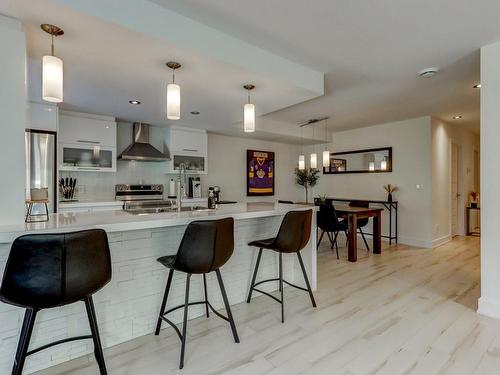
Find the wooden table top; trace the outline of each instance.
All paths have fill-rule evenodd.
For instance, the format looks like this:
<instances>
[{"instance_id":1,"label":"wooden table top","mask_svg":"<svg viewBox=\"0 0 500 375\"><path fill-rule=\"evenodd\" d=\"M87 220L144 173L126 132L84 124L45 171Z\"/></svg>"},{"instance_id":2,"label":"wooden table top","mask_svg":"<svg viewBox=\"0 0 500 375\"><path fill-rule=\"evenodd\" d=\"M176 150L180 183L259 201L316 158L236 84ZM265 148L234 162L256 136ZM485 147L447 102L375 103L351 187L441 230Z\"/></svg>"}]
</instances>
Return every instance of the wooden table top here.
<instances>
[{"instance_id":1,"label":"wooden table top","mask_svg":"<svg viewBox=\"0 0 500 375\"><path fill-rule=\"evenodd\" d=\"M368 207L370 208L362 207L358 207L343 205L334 205L335 208L338 213L346 213L344 214L352 213L361 214L374 213L379 212L385 210L382 208L376 208Z\"/></svg>"}]
</instances>

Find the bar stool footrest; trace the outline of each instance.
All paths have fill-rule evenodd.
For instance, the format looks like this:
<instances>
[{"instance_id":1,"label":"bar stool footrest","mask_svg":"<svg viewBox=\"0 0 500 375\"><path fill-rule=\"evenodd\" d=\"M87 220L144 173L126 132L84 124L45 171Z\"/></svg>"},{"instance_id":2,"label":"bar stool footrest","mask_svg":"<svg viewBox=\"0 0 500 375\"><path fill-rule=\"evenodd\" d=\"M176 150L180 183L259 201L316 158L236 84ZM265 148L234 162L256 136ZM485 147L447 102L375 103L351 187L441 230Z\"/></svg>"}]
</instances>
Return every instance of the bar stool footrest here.
<instances>
[{"instance_id":1,"label":"bar stool footrest","mask_svg":"<svg viewBox=\"0 0 500 375\"><path fill-rule=\"evenodd\" d=\"M53 346L61 344L68 342L80 340L85 339L93 339L93 335L84 335L82 336L77 336L60 340L44 345L32 350L28 351L26 355L28 356Z\"/></svg>"}]
</instances>

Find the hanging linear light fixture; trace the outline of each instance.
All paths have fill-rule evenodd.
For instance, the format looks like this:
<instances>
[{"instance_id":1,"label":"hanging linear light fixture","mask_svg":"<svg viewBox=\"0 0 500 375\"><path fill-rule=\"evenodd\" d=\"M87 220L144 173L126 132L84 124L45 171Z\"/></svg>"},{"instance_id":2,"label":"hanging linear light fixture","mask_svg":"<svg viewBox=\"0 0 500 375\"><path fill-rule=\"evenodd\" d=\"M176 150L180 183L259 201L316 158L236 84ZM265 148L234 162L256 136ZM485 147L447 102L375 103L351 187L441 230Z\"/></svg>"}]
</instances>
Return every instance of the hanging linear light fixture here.
<instances>
[{"instance_id":1,"label":"hanging linear light fixture","mask_svg":"<svg viewBox=\"0 0 500 375\"><path fill-rule=\"evenodd\" d=\"M316 147L317 146L313 145L313 151L310 156L310 168L315 169L317 169L317 158ZM314 135L314 125L312 125L313 140L315 138Z\"/></svg>"},{"instance_id":2,"label":"hanging linear light fixture","mask_svg":"<svg viewBox=\"0 0 500 375\"><path fill-rule=\"evenodd\" d=\"M324 119L325 127L325 147L323 153L323 167L325 168L329 168L330 166L330 153L327 148L328 137L327 136L327 122L328 118L326 118Z\"/></svg>"},{"instance_id":3,"label":"hanging linear light fixture","mask_svg":"<svg viewBox=\"0 0 500 375\"><path fill-rule=\"evenodd\" d=\"M247 89L248 95L248 100L246 104L244 106L244 132L255 132L255 105L251 103L250 98L250 91L254 89L256 87L255 86L251 84L247 84L243 86L246 91Z\"/></svg>"},{"instance_id":4,"label":"hanging linear light fixture","mask_svg":"<svg viewBox=\"0 0 500 375\"><path fill-rule=\"evenodd\" d=\"M301 143L301 153L299 156L299 164L298 169L300 170L304 170L305 168L305 156L303 152L303 128L301 125L300 129L300 133L301 133L300 137Z\"/></svg>"},{"instance_id":5,"label":"hanging linear light fixture","mask_svg":"<svg viewBox=\"0 0 500 375\"><path fill-rule=\"evenodd\" d=\"M167 85L167 118L170 120L179 120L181 116L180 112L181 100L180 86L175 83L175 70L181 68L181 63L170 61L165 64L172 70L172 83Z\"/></svg>"},{"instance_id":6,"label":"hanging linear light fixture","mask_svg":"<svg viewBox=\"0 0 500 375\"><path fill-rule=\"evenodd\" d=\"M42 61L42 96L43 100L54 103L61 103L63 100L63 61L54 55L54 37L61 36L65 33L63 30L57 26L49 24L42 24L40 26L42 30L51 35L51 54L43 56Z\"/></svg>"}]
</instances>

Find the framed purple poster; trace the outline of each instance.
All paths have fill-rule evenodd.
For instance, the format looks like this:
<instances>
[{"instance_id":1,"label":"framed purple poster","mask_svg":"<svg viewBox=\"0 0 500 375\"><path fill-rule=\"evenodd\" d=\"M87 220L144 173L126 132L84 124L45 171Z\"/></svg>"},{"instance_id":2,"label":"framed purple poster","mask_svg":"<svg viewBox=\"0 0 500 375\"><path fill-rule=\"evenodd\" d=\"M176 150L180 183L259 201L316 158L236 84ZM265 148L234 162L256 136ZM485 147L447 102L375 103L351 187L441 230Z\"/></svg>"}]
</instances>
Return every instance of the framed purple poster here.
<instances>
[{"instance_id":1,"label":"framed purple poster","mask_svg":"<svg viewBox=\"0 0 500 375\"><path fill-rule=\"evenodd\" d=\"M274 181L275 170L274 159L274 152L265 151L247 150L247 165L246 169L247 181L247 196L269 196L274 195L275 186Z\"/></svg>"}]
</instances>

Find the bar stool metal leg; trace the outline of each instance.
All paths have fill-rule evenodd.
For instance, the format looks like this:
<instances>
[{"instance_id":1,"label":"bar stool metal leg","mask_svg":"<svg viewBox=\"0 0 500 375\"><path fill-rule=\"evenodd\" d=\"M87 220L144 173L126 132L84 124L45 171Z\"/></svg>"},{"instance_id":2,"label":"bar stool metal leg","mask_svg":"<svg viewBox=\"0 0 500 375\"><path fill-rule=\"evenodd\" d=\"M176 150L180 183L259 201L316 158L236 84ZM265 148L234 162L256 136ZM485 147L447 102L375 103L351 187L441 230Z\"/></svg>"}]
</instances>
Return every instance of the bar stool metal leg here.
<instances>
[{"instance_id":1,"label":"bar stool metal leg","mask_svg":"<svg viewBox=\"0 0 500 375\"><path fill-rule=\"evenodd\" d=\"M297 254L301 268L305 281L307 287L313 307L316 307L316 304L312 291L306 272L302 258L299 251Z\"/></svg>"},{"instance_id":2,"label":"bar stool metal leg","mask_svg":"<svg viewBox=\"0 0 500 375\"><path fill-rule=\"evenodd\" d=\"M207 319L209 317L209 313L208 298L207 289L206 274L203 274L204 291L205 303L206 315Z\"/></svg>"},{"instance_id":3,"label":"bar stool metal leg","mask_svg":"<svg viewBox=\"0 0 500 375\"><path fill-rule=\"evenodd\" d=\"M14 365L12 371L12 375L21 375L24 365L27 354L29 344L35 320L37 311L33 309L26 309L24 317L23 324L15 358Z\"/></svg>"},{"instance_id":4,"label":"bar stool metal leg","mask_svg":"<svg viewBox=\"0 0 500 375\"><path fill-rule=\"evenodd\" d=\"M179 368L182 369L184 365L184 358L186 341L187 323L188 312L189 302L189 294L190 284L191 274L187 274L186 281L185 301L184 310L183 326L182 337L181 351L180 364Z\"/></svg>"},{"instance_id":5,"label":"bar stool metal leg","mask_svg":"<svg viewBox=\"0 0 500 375\"><path fill-rule=\"evenodd\" d=\"M247 299L247 303L250 303L251 298L253 290L255 283L258 270L260 262L263 249L264 248L260 248L257 259L251 284L248 297Z\"/></svg>"},{"instance_id":6,"label":"bar stool metal leg","mask_svg":"<svg viewBox=\"0 0 500 375\"><path fill-rule=\"evenodd\" d=\"M283 280L283 271L282 258L282 254L280 251L279 256L279 287L281 294L281 318L283 324L284 322L284 299Z\"/></svg>"},{"instance_id":7,"label":"bar stool metal leg","mask_svg":"<svg viewBox=\"0 0 500 375\"><path fill-rule=\"evenodd\" d=\"M91 331L94 344L94 354L100 370L100 375L107 375L107 373L101 342L100 340L96 316L93 301L91 296L90 296L84 300L88 316Z\"/></svg>"},{"instance_id":8,"label":"bar stool metal leg","mask_svg":"<svg viewBox=\"0 0 500 375\"><path fill-rule=\"evenodd\" d=\"M236 328L234 320L228 300L220 270L216 269L216 273L220 288L224 303L228 318L232 331L235 342L238 343L240 342L238 334Z\"/></svg>"},{"instance_id":9,"label":"bar stool metal leg","mask_svg":"<svg viewBox=\"0 0 500 375\"><path fill-rule=\"evenodd\" d=\"M155 332L155 335L159 335L159 333L161 328L162 320L163 322L162 317L165 311L166 304L173 276L174 270L171 269L169 272L167 283L163 299L161 306L158 320Z\"/></svg>"}]
</instances>

